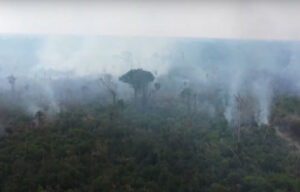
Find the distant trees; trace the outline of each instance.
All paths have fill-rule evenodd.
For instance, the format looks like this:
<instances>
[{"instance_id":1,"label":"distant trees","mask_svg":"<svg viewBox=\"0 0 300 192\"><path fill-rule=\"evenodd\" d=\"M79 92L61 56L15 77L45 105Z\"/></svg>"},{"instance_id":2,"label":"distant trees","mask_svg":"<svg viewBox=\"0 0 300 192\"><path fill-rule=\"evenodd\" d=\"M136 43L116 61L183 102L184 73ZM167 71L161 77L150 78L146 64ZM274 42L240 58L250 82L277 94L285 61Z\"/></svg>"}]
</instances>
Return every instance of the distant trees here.
<instances>
[{"instance_id":1,"label":"distant trees","mask_svg":"<svg viewBox=\"0 0 300 192\"><path fill-rule=\"evenodd\" d=\"M43 126L45 124L46 120L46 114L40 110L38 111L37 111L35 115L36 125L39 126Z\"/></svg>"},{"instance_id":2,"label":"distant trees","mask_svg":"<svg viewBox=\"0 0 300 192\"><path fill-rule=\"evenodd\" d=\"M13 93L15 89L15 87L16 77L12 75L11 75L7 77L7 79L9 83L11 85L11 89Z\"/></svg>"},{"instance_id":3,"label":"distant trees","mask_svg":"<svg viewBox=\"0 0 300 192\"><path fill-rule=\"evenodd\" d=\"M244 126L258 126L259 116L260 110L259 112L259 107L256 101L253 97L247 96L243 96L239 94L236 95L235 96L235 107L233 116L234 118L234 124L237 129L237 138L238 144L240 141L240 135L241 127Z\"/></svg>"},{"instance_id":4,"label":"distant trees","mask_svg":"<svg viewBox=\"0 0 300 192\"><path fill-rule=\"evenodd\" d=\"M135 102L136 102L139 95L141 95L142 101L143 105L144 104L147 102L148 94L148 86L154 79L154 77L152 73L148 71L145 71L141 69L134 69L129 71L120 77L119 80L125 83L127 83L131 85L131 86L134 90L134 94Z\"/></svg>"},{"instance_id":5,"label":"distant trees","mask_svg":"<svg viewBox=\"0 0 300 192\"><path fill-rule=\"evenodd\" d=\"M272 106L270 119L270 123L275 126L278 126L284 128L293 132L293 135L300 137L300 98L298 97L285 95L281 95L274 98L274 103Z\"/></svg>"},{"instance_id":6,"label":"distant trees","mask_svg":"<svg viewBox=\"0 0 300 192\"><path fill-rule=\"evenodd\" d=\"M161 84L159 82L155 82L154 85L154 89L152 89L150 96L155 96L152 98L156 98L157 100L157 94L161 88Z\"/></svg>"},{"instance_id":7,"label":"distant trees","mask_svg":"<svg viewBox=\"0 0 300 192\"><path fill-rule=\"evenodd\" d=\"M240 134L241 126L242 116L242 112L244 104L245 103L243 98L239 95L236 95L235 98L236 104L237 116L236 120L237 118L236 122L237 121L236 125L237 131L237 142L240 143Z\"/></svg>"},{"instance_id":8,"label":"distant trees","mask_svg":"<svg viewBox=\"0 0 300 192\"><path fill-rule=\"evenodd\" d=\"M157 91L161 88L161 84L157 82L154 84L154 86L156 91Z\"/></svg>"},{"instance_id":9,"label":"distant trees","mask_svg":"<svg viewBox=\"0 0 300 192\"><path fill-rule=\"evenodd\" d=\"M193 90L190 88L185 88L181 91L180 96L183 100L183 101L186 105L189 112L191 111L191 108L193 96Z\"/></svg>"},{"instance_id":10,"label":"distant trees","mask_svg":"<svg viewBox=\"0 0 300 192\"><path fill-rule=\"evenodd\" d=\"M296 116L292 116L294 117L291 117L289 121L290 121L289 123L289 127L290 127L292 132L295 133L299 138L300 136L300 117Z\"/></svg>"}]
</instances>

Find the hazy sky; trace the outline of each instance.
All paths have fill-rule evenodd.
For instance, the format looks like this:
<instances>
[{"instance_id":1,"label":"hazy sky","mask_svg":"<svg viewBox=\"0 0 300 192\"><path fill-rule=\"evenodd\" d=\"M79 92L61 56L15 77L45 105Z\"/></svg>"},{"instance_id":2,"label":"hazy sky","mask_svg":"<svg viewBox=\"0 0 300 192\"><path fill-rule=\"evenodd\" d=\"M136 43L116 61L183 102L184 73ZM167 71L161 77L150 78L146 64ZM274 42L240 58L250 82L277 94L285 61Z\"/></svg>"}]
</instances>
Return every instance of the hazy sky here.
<instances>
[{"instance_id":1,"label":"hazy sky","mask_svg":"<svg viewBox=\"0 0 300 192\"><path fill-rule=\"evenodd\" d=\"M253 1L203 1L133 1L91 1L76 0L70 1L16 1L0 0L0 33L59 34L118 35L125 36L129 35L138 36L168 36L199 37L267 39L300 39L300 1L292 0L281 1L277 0Z\"/></svg>"}]
</instances>

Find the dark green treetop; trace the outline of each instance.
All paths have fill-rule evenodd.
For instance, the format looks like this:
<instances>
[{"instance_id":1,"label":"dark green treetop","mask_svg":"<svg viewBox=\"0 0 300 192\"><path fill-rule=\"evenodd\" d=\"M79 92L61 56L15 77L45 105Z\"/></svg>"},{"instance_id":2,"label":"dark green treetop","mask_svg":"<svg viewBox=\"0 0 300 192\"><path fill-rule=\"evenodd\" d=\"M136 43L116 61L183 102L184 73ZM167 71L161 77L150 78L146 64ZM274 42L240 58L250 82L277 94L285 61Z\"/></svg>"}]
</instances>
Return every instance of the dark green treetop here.
<instances>
[{"instance_id":1,"label":"dark green treetop","mask_svg":"<svg viewBox=\"0 0 300 192\"><path fill-rule=\"evenodd\" d=\"M154 77L152 73L148 71L145 71L141 69L132 69L120 77L119 80L123 82L127 83L131 85L135 91L139 91L146 87L148 84L154 80Z\"/></svg>"}]
</instances>

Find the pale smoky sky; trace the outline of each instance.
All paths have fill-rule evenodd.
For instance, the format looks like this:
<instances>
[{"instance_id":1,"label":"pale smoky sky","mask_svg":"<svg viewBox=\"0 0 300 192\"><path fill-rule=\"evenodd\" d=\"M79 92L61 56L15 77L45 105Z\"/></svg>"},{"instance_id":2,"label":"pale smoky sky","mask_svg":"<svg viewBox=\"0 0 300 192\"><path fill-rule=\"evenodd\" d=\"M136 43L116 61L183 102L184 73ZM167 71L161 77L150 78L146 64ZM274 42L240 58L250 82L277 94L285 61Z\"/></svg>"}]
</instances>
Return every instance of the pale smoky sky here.
<instances>
[{"instance_id":1,"label":"pale smoky sky","mask_svg":"<svg viewBox=\"0 0 300 192\"><path fill-rule=\"evenodd\" d=\"M126 1L86 1L80 0L66 1L9 1L2 0L0 3L0 33L5 34L63 34L96 35L136 36L187 37L233 38L244 39L259 39L270 40L274 39L295 40L300 40L300 1L293 0L279 1L264 0L262 1L225 1L209 0L195 1L136 1L132 0Z\"/></svg>"}]
</instances>

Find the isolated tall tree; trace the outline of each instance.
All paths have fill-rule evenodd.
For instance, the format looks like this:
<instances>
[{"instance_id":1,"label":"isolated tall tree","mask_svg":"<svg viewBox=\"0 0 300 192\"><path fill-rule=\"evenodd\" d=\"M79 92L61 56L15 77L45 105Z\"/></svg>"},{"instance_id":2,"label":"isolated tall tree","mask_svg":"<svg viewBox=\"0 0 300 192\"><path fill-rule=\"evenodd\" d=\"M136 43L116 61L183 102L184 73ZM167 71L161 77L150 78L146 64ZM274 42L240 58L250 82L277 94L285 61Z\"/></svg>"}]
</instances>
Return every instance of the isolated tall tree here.
<instances>
[{"instance_id":1,"label":"isolated tall tree","mask_svg":"<svg viewBox=\"0 0 300 192\"><path fill-rule=\"evenodd\" d=\"M141 69L134 69L132 70L131 70L126 73L119 78L120 81L130 84L133 89L134 89L134 96L136 102L137 100L137 96L141 94L143 103L145 104L147 100L148 86L154 79L154 77L152 73L148 71L145 71Z\"/></svg>"},{"instance_id":2,"label":"isolated tall tree","mask_svg":"<svg viewBox=\"0 0 300 192\"><path fill-rule=\"evenodd\" d=\"M11 85L11 89L13 93L15 89L15 85L16 79L13 75L11 75L7 77L7 79L9 83Z\"/></svg>"}]
</instances>

